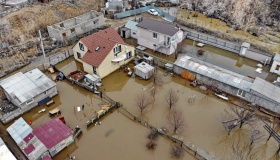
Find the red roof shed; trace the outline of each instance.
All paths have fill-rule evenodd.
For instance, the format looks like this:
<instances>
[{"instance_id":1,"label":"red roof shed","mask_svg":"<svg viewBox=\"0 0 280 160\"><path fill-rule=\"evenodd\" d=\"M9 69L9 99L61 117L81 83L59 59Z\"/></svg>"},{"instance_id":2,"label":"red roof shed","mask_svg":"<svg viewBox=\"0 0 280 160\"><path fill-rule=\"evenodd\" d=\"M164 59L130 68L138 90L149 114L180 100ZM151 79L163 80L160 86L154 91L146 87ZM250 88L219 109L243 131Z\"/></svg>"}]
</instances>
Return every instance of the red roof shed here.
<instances>
[{"instance_id":1,"label":"red roof shed","mask_svg":"<svg viewBox=\"0 0 280 160\"><path fill-rule=\"evenodd\" d=\"M49 149L50 149L55 146L59 143L66 139L73 134L73 131L60 120L61 119L56 118L48 122L33 130L33 134Z\"/></svg>"}]
</instances>

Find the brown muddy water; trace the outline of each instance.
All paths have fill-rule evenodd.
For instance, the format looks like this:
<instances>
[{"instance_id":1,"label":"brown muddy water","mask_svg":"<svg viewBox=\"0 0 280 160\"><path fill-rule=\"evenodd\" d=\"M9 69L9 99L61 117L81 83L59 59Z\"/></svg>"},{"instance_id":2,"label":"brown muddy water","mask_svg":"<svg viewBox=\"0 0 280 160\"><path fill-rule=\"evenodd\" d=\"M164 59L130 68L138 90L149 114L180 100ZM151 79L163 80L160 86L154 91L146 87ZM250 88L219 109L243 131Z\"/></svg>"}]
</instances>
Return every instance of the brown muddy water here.
<instances>
[{"instance_id":1,"label":"brown muddy water","mask_svg":"<svg viewBox=\"0 0 280 160\"><path fill-rule=\"evenodd\" d=\"M241 74L245 76L256 78L256 77L260 77L264 79L268 76L269 68L268 66L263 66L262 69L262 73L257 73L255 70L258 68L257 65L259 62L243 57L242 57L235 53L228 51L209 45L206 44L202 47L198 47L196 46L199 42L191 40L186 38L183 42L181 53L183 54L187 54L188 55L210 63L221 67L237 73ZM145 49L147 50L143 51L148 53L169 61L174 62L175 62L175 54L173 54L169 56L167 56L158 52L154 52L150 49ZM129 38L131 39L124 39L126 43L136 46L137 46L137 42L133 39ZM204 52L203 56L198 56L197 53L198 50L203 50Z\"/></svg>"},{"instance_id":2,"label":"brown muddy water","mask_svg":"<svg viewBox=\"0 0 280 160\"><path fill-rule=\"evenodd\" d=\"M55 160L62 160L67 159L67 154L74 156L79 160L100 159L108 160L112 159L133 160L164 160L173 159L170 153L173 142L161 137L156 141L157 145L156 149L152 151L147 150L145 146L148 141L147 136L149 130L145 127L137 123L130 120L116 110L101 119L102 124L97 126L92 126L87 129L85 127L85 122L94 116L96 111L100 109L97 105L103 102L99 97L65 80L57 82L59 94L54 97L55 104L50 107L40 106L23 115L23 117L26 121L33 120L32 128L35 128L50 120L47 111L56 107L60 108L62 114L65 118L67 124L70 128L74 129L77 125L82 128L83 133L76 141L53 158ZM196 147L204 149L223 159L232 159L231 148L229 147L232 142L238 142L248 144L248 136L251 128L246 126L241 129L235 129L229 137L221 122L221 116L228 105L223 101L212 96L207 96L197 88L190 87L189 82L177 76L174 77L169 74L164 76L165 71L158 70L163 76L164 84L157 91L155 100L145 111L141 117L153 125L159 128L164 126L172 130L168 124L166 118L170 110L165 101L165 94L169 88L174 88L179 95L179 101L176 107L182 111L187 124L175 136L186 142L192 142ZM124 71L118 70L102 80L104 85L99 89L113 99L123 104L126 109L135 115L141 115L138 109L135 105L135 95L142 92L148 93L152 85L150 80L141 80L137 78L128 77ZM255 128L259 129L265 136L255 146L258 152L259 159L276 159L274 154L277 149L277 142L272 138L267 144L265 139L269 136L264 130L261 123L256 123ZM77 69L81 69L81 64L74 61L72 57L57 65L57 67L67 72ZM85 110L80 112L74 112L74 107L85 105ZM188 103L188 98L196 94L196 101L192 104ZM195 158L185 152L183 159L190 160ZM48 109L45 113L37 114L43 108ZM51 74L47 73L48 77ZM9 127L9 124L4 126Z\"/></svg>"}]
</instances>

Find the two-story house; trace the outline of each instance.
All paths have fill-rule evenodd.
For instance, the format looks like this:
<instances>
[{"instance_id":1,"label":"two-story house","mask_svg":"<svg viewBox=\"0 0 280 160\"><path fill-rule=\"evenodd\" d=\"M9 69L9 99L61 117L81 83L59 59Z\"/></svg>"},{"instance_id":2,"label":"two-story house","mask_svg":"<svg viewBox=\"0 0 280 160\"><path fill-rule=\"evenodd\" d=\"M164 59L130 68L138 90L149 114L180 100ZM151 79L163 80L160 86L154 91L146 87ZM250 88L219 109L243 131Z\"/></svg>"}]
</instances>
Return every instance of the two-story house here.
<instances>
[{"instance_id":1,"label":"two-story house","mask_svg":"<svg viewBox=\"0 0 280 160\"><path fill-rule=\"evenodd\" d=\"M130 45L126 44L114 28L111 27L104 30L95 33L89 36L80 39L78 43L73 47L74 58L83 64L83 68L85 72L98 75L101 78L103 78L116 70L120 68L120 66L125 64L132 60L134 56L134 47Z\"/></svg>"},{"instance_id":2,"label":"two-story house","mask_svg":"<svg viewBox=\"0 0 280 160\"><path fill-rule=\"evenodd\" d=\"M177 48L177 44L181 42L183 38L183 31L178 27L170 23L165 22L148 18L142 18L141 23L140 21L137 25L137 43L142 46L152 49L153 51L157 51L167 55L170 55L175 52Z\"/></svg>"}]
</instances>

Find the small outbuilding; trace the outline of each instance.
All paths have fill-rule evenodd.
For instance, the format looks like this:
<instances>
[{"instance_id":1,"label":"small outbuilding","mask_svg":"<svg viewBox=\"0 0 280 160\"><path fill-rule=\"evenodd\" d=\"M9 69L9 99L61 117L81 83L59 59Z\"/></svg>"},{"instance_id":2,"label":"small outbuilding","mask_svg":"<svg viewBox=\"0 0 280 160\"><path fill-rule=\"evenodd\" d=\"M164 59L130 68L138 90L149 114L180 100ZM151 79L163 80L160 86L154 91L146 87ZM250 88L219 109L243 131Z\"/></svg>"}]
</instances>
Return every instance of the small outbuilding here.
<instances>
[{"instance_id":1,"label":"small outbuilding","mask_svg":"<svg viewBox=\"0 0 280 160\"><path fill-rule=\"evenodd\" d=\"M136 38L137 38L137 26L136 26L138 23L134 21L129 20L125 25L125 26L120 29L120 33L121 37L126 38L131 38L129 37Z\"/></svg>"},{"instance_id":2,"label":"small outbuilding","mask_svg":"<svg viewBox=\"0 0 280 160\"><path fill-rule=\"evenodd\" d=\"M34 160L41 159L43 156L48 155L47 149L43 143L32 133L33 130L22 117L17 120L9 127L8 126L7 130L9 134L13 139L19 147L29 160Z\"/></svg>"},{"instance_id":3,"label":"small outbuilding","mask_svg":"<svg viewBox=\"0 0 280 160\"><path fill-rule=\"evenodd\" d=\"M89 83L94 86L101 86L102 85L101 80L102 79L98 76L94 74L88 74L86 75L85 76L85 81Z\"/></svg>"},{"instance_id":4,"label":"small outbuilding","mask_svg":"<svg viewBox=\"0 0 280 160\"><path fill-rule=\"evenodd\" d=\"M275 73L279 75L280 75L280 54L276 54L273 59L273 61L272 65L270 69L270 72Z\"/></svg>"},{"instance_id":5,"label":"small outbuilding","mask_svg":"<svg viewBox=\"0 0 280 160\"><path fill-rule=\"evenodd\" d=\"M49 152L52 157L54 156L63 149L69 145L74 141L73 136L73 131L67 126L58 118L57 118L48 122L33 130L33 134L46 146Z\"/></svg>"},{"instance_id":6,"label":"small outbuilding","mask_svg":"<svg viewBox=\"0 0 280 160\"><path fill-rule=\"evenodd\" d=\"M145 80L150 78L154 73L154 67L150 65L145 62L141 62L141 63L137 65L134 67L135 73L138 76L143 79L145 79Z\"/></svg>"}]
</instances>

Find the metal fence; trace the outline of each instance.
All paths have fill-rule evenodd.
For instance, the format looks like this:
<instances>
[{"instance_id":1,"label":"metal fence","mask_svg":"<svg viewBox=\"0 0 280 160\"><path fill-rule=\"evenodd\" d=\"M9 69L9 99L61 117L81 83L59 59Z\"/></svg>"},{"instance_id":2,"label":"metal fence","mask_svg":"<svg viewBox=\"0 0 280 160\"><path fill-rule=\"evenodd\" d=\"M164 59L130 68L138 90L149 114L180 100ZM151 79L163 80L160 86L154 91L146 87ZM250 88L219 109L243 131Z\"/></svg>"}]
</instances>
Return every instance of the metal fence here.
<instances>
[{"instance_id":1,"label":"metal fence","mask_svg":"<svg viewBox=\"0 0 280 160\"><path fill-rule=\"evenodd\" d=\"M201 33L191 30L186 30L185 33L185 37L193 40L197 41L214 46L226 50L239 54L241 47L239 44L236 44L219 38L212 36Z\"/></svg>"},{"instance_id":2,"label":"metal fence","mask_svg":"<svg viewBox=\"0 0 280 160\"><path fill-rule=\"evenodd\" d=\"M151 5L151 6L142 7L137 9L127 11L114 14L114 18L119 18L119 19L128 17L133 16L134 16L141 13L146 12L150 9L154 9L165 19L172 22L175 20L175 17L165 12L164 12L158 8L154 6Z\"/></svg>"}]
</instances>

